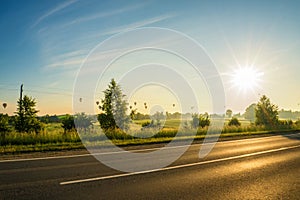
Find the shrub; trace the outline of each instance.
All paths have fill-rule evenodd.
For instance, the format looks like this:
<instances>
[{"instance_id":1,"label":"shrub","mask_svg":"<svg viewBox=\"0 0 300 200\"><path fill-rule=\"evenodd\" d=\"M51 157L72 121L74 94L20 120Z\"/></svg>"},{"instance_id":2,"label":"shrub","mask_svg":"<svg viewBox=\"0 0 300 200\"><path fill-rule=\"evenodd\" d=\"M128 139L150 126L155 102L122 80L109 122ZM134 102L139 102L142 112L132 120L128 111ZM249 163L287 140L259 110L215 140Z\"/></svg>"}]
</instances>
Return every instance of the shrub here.
<instances>
[{"instance_id":1,"label":"shrub","mask_svg":"<svg viewBox=\"0 0 300 200\"><path fill-rule=\"evenodd\" d=\"M279 120L278 123L278 128L281 129L287 129L292 128L294 123L293 122L292 120Z\"/></svg>"},{"instance_id":2,"label":"shrub","mask_svg":"<svg viewBox=\"0 0 300 200\"><path fill-rule=\"evenodd\" d=\"M0 130L1 136L0 141L0 145L5 144L5 137L7 133L11 131L11 128L9 124L9 116L6 114L0 114Z\"/></svg>"},{"instance_id":3,"label":"shrub","mask_svg":"<svg viewBox=\"0 0 300 200\"><path fill-rule=\"evenodd\" d=\"M151 123L148 121L145 122L141 124L143 125L141 125L144 129L144 127L148 127Z\"/></svg>"},{"instance_id":4,"label":"shrub","mask_svg":"<svg viewBox=\"0 0 300 200\"><path fill-rule=\"evenodd\" d=\"M199 126L203 128L210 125L210 120L208 114L200 114L199 119Z\"/></svg>"},{"instance_id":5,"label":"shrub","mask_svg":"<svg viewBox=\"0 0 300 200\"><path fill-rule=\"evenodd\" d=\"M295 123L296 126L300 127L300 119L298 119Z\"/></svg>"},{"instance_id":6,"label":"shrub","mask_svg":"<svg viewBox=\"0 0 300 200\"><path fill-rule=\"evenodd\" d=\"M76 124L76 127L82 129L84 129L85 132L88 128L89 129L90 126L92 126L91 118L90 118L84 113L80 113L76 114L74 119Z\"/></svg>"},{"instance_id":7,"label":"shrub","mask_svg":"<svg viewBox=\"0 0 300 200\"><path fill-rule=\"evenodd\" d=\"M64 133L66 133L68 131L75 129L74 117L68 114L62 119L62 128L64 129Z\"/></svg>"},{"instance_id":8,"label":"shrub","mask_svg":"<svg viewBox=\"0 0 300 200\"><path fill-rule=\"evenodd\" d=\"M203 128L210 125L210 121L209 116L206 112L205 114L199 114L201 115L195 114L193 114L192 117L192 127L196 128L200 127Z\"/></svg>"},{"instance_id":9,"label":"shrub","mask_svg":"<svg viewBox=\"0 0 300 200\"><path fill-rule=\"evenodd\" d=\"M237 118L234 117L229 121L228 125L231 126L241 126L241 124Z\"/></svg>"}]
</instances>

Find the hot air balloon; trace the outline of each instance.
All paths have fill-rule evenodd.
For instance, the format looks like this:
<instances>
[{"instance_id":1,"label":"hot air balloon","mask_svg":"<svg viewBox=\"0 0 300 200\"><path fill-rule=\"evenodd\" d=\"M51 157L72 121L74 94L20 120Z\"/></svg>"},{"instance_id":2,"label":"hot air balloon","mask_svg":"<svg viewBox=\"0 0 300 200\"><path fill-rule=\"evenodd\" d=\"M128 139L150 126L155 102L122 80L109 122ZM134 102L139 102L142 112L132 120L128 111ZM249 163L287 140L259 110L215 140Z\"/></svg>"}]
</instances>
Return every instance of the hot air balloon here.
<instances>
[{"instance_id":1,"label":"hot air balloon","mask_svg":"<svg viewBox=\"0 0 300 200\"><path fill-rule=\"evenodd\" d=\"M135 107L137 103L135 101L134 103Z\"/></svg>"},{"instance_id":2,"label":"hot air balloon","mask_svg":"<svg viewBox=\"0 0 300 200\"><path fill-rule=\"evenodd\" d=\"M175 107L175 104L173 104L173 107Z\"/></svg>"},{"instance_id":3,"label":"hot air balloon","mask_svg":"<svg viewBox=\"0 0 300 200\"><path fill-rule=\"evenodd\" d=\"M132 109L132 106L128 107L131 109Z\"/></svg>"},{"instance_id":4,"label":"hot air balloon","mask_svg":"<svg viewBox=\"0 0 300 200\"><path fill-rule=\"evenodd\" d=\"M147 109L147 106L145 106L145 109Z\"/></svg>"},{"instance_id":5,"label":"hot air balloon","mask_svg":"<svg viewBox=\"0 0 300 200\"><path fill-rule=\"evenodd\" d=\"M146 102L144 104L146 107Z\"/></svg>"},{"instance_id":6,"label":"hot air balloon","mask_svg":"<svg viewBox=\"0 0 300 200\"><path fill-rule=\"evenodd\" d=\"M99 105L99 101L96 101L96 104Z\"/></svg>"},{"instance_id":7,"label":"hot air balloon","mask_svg":"<svg viewBox=\"0 0 300 200\"><path fill-rule=\"evenodd\" d=\"M82 98L79 98L79 101L82 102Z\"/></svg>"},{"instance_id":8,"label":"hot air balloon","mask_svg":"<svg viewBox=\"0 0 300 200\"><path fill-rule=\"evenodd\" d=\"M7 103L3 103L2 106L3 104L4 110L7 106Z\"/></svg>"}]
</instances>

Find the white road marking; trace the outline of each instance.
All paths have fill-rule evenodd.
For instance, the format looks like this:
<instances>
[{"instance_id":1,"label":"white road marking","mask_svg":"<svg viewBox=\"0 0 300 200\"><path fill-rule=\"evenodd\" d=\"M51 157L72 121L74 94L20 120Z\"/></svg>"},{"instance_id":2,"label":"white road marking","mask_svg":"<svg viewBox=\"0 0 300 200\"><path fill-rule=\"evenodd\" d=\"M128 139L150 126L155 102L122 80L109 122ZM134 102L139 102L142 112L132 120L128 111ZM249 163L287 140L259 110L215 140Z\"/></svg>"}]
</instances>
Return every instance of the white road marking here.
<instances>
[{"instance_id":1,"label":"white road marking","mask_svg":"<svg viewBox=\"0 0 300 200\"><path fill-rule=\"evenodd\" d=\"M205 161L201 161L199 162L186 164L174 166L158 169L149 170L136 172L121 174L106 176L91 178L77 180L62 182L61 181L60 185L67 185L80 183L96 181L124 177L136 175L141 174L145 174L155 172L164 171L189 167L194 166L207 164L225 161L237 159L254 156L259 155L276 152L292 149L300 147L300 145L295 145L297 146L284 147L277 149L268 150L264 151L246 154L235 156L224 158L217 159Z\"/></svg>"},{"instance_id":2,"label":"white road marking","mask_svg":"<svg viewBox=\"0 0 300 200\"><path fill-rule=\"evenodd\" d=\"M115 154L124 153L124 151L120 151L116 152L105 152L97 153L89 154L91 153L81 154L72 155L58 156L52 156L44 157L30 158L16 159L4 160L0 160L0 163L9 162L31 161L43 160L58 159L70 158L83 157L98 155L104 155ZM269 139L275 137L279 137L282 135L277 135L273 136L270 136L255 138L242 139L226 141L220 141L216 143L234 143L243 141L260 140L265 139ZM162 148L163 147L154 147L156 148L152 148L133 150L128 150L131 152L140 152L158 150ZM212 143L207 143L203 144L182 145L170 147L164 147L167 149L177 148L181 148L189 146L204 145L209 145ZM292 134L288 134L284 136L288 136L299 135L300 133L294 133Z\"/></svg>"}]
</instances>

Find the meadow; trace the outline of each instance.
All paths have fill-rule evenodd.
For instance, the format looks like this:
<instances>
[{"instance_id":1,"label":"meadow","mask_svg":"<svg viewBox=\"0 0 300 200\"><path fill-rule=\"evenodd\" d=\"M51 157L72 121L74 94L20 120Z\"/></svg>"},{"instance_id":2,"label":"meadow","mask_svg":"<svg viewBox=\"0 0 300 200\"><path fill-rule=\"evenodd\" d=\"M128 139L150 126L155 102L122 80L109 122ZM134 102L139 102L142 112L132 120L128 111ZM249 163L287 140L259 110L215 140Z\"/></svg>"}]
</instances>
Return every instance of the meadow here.
<instances>
[{"instance_id":1,"label":"meadow","mask_svg":"<svg viewBox=\"0 0 300 200\"><path fill-rule=\"evenodd\" d=\"M42 151L61 150L85 148L87 146L107 145L107 137L117 145L121 146L169 142L174 139L177 140L191 139L199 140L204 139L207 134L208 127L193 129L190 125L191 121L184 121L180 128L181 120L179 119L168 119L158 128L149 128L141 129L141 125L150 120L134 120L131 130L126 133L120 130L114 130L108 131L104 134L101 130L99 125L95 124L92 128L86 131L80 130L80 137L77 130L73 130L65 132L60 123L52 123L44 124L43 130L39 133L21 133L14 131L5 134L5 139L1 139L0 153L30 152L35 151ZM216 137L221 130L221 137L234 137L247 136L277 132L300 130L299 123L294 123L291 125L283 125L272 129L261 126L256 126L248 121L240 118L241 126L228 126L228 119L226 119L225 124L222 130L218 129L212 130L211 128L209 137Z\"/></svg>"}]
</instances>

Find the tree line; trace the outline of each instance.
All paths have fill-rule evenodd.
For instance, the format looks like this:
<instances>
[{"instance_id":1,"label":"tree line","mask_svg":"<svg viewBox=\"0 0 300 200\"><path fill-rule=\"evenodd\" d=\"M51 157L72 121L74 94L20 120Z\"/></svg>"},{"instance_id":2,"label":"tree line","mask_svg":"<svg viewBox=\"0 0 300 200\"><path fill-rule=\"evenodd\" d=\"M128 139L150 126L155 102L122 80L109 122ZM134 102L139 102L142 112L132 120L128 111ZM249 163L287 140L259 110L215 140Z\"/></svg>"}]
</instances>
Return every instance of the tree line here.
<instances>
[{"instance_id":1,"label":"tree line","mask_svg":"<svg viewBox=\"0 0 300 200\"><path fill-rule=\"evenodd\" d=\"M26 95L17 101L17 111L15 112L16 116L9 116L6 114L0 114L0 131L2 141L7 132L14 130L18 132L23 132L28 133L32 132L38 134L42 130L45 123L61 123L61 126L64 130L64 134L71 130L75 130L75 126L86 131L95 122L92 118L83 113L79 113L74 115L65 115L64 117L52 116L47 115L42 117L37 117L38 110L36 110L36 100ZM97 116L97 120L101 128L105 131L119 129L125 131L129 129L129 123L133 120L150 119L150 115L142 114L135 109L130 108L131 112L128 115L128 104L123 93L120 84L119 86L113 78L108 85L108 87L104 92L104 97L101 102L97 102L100 112ZM294 123L291 120L287 121L283 121L279 120L279 113L278 106L272 103L267 96L263 95L258 102L247 107L243 118L250 120L254 124L258 126L264 126L268 128L275 128L279 125L290 125ZM151 116L155 119L143 125L145 127L149 127L160 126L162 119L182 118L183 114L177 112L175 113L167 113L158 112ZM195 128L200 127L205 127L210 125L210 121L212 116L207 113L202 114L194 113L192 116L191 127ZM231 126L240 126L241 124L236 116L232 116L232 110L227 110L225 114L226 116L231 118L227 125Z\"/></svg>"}]
</instances>

